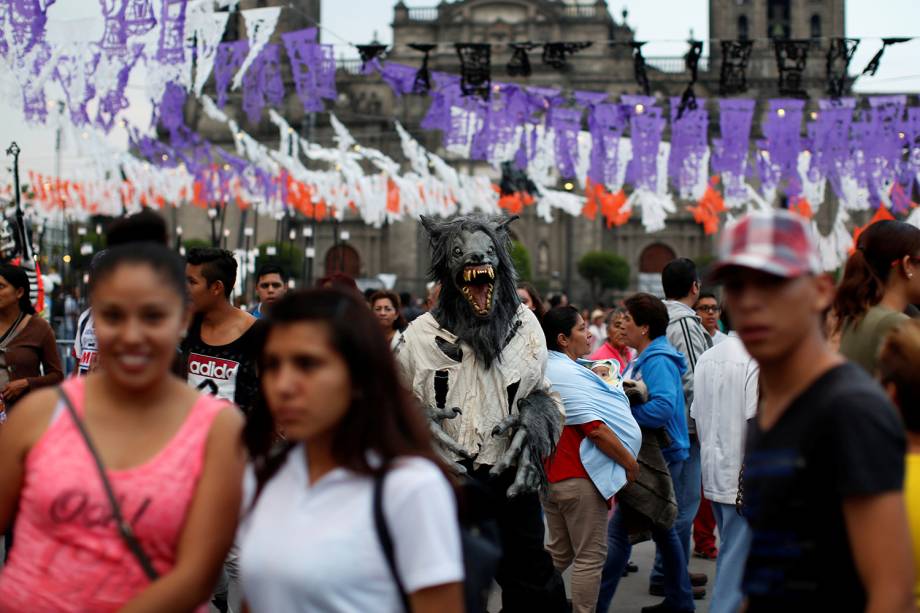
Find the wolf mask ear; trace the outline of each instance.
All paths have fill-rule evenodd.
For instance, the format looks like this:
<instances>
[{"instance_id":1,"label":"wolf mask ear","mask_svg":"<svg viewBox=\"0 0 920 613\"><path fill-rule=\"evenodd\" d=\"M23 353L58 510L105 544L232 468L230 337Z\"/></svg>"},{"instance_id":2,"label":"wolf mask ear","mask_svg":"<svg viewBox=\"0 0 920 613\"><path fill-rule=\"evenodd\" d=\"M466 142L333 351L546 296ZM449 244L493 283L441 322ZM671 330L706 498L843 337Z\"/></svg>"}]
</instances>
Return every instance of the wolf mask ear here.
<instances>
[{"instance_id":1,"label":"wolf mask ear","mask_svg":"<svg viewBox=\"0 0 920 613\"><path fill-rule=\"evenodd\" d=\"M440 234L442 230L441 225L434 218L420 214L420 222L430 237L435 238Z\"/></svg>"},{"instance_id":2,"label":"wolf mask ear","mask_svg":"<svg viewBox=\"0 0 920 613\"><path fill-rule=\"evenodd\" d=\"M508 227L511 223L520 218L520 215L512 215L500 220L496 224L495 229L497 233L505 233L508 231Z\"/></svg>"}]
</instances>

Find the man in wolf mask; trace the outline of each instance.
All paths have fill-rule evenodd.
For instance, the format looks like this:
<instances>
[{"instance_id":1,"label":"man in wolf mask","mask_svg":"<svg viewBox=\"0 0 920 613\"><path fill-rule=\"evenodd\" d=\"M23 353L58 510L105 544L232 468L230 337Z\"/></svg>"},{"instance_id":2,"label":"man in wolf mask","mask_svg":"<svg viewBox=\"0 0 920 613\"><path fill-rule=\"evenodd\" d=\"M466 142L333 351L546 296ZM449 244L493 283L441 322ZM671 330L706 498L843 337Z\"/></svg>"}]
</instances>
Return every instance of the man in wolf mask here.
<instances>
[{"instance_id":1,"label":"man in wolf mask","mask_svg":"<svg viewBox=\"0 0 920 613\"><path fill-rule=\"evenodd\" d=\"M412 321L395 351L406 381L427 412L440 450L457 471L476 481L478 494L468 501L474 516L495 518L504 552L495 577L502 589L503 612L567 611L564 585L543 545L544 527L537 492L546 482L542 461L552 453L564 422L562 406L549 395L544 375L547 352L544 335L534 314L521 303L516 292L516 275L509 253L510 241L506 226L517 217L501 219L465 216L441 223L423 216L420 221L429 234L432 255L430 279L441 283L440 299L431 311Z\"/></svg>"}]
</instances>

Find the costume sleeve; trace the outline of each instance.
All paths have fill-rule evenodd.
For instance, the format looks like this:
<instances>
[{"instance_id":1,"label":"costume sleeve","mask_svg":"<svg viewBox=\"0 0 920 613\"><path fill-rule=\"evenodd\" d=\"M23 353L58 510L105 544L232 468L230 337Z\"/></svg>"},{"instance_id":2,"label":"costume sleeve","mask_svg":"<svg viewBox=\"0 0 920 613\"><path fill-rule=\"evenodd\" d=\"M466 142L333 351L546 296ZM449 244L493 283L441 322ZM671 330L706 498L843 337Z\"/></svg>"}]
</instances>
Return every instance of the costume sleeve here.
<instances>
[{"instance_id":1,"label":"costume sleeve","mask_svg":"<svg viewBox=\"0 0 920 613\"><path fill-rule=\"evenodd\" d=\"M836 470L836 487L843 497L871 495L892 491L899 491L903 488L906 441L902 425L895 409L878 394L870 393L858 393L842 399L830 414L833 420L828 426L831 433Z\"/></svg>"},{"instance_id":2,"label":"costume sleeve","mask_svg":"<svg viewBox=\"0 0 920 613\"><path fill-rule=\"evenodd\" d=\"M679 383L680 377L677 368L670 359L649 359L642 366L642 379L648 388L649 400L643 404L633 407L633 414L638 424L643 427L654 428L664 427L674 415L679 405L679 396L683 391Z\"/></svg>"},{"instance_id":3,"label":"costume sleeve","mask_svg":"<svg viewBox=\"0 0 920 613\"><path fill-rule=\"evenodd\" d=\"M384 481L383 498L385 517L393 539L397 567L408 594L428 587L461 581L464 575L459 527L455 497L447 480L437 467L425 459L401 460L396 468L389 473Z\"/></svg>"}]
</instances>

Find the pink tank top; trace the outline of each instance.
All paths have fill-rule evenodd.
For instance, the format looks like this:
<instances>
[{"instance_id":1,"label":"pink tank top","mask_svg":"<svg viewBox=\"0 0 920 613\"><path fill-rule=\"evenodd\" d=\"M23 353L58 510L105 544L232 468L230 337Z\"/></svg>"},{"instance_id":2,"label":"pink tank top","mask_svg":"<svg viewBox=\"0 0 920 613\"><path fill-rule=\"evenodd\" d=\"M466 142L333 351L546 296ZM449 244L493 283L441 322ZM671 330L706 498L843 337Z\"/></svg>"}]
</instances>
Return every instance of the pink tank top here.
<instances>
[{"instance_id":1,"label":"pink tank top","mask_svg":"<svg viewBox=\"0 0 920 613\"><path fill-rule=\"evenodd\" d=\"M116 611L150 584L138 562L119 535L94 460L63 403L59 402L49 427L25 459L24 478L14 531L15 539L7 565L0 570L0 612L27 611ZM192 408L179 430L152 459L134 469L106 471L123 513L160 576L170 571L175 563L178 541L202 470L208 433L216 414L230 404L203 394ZM80 416L84 413L84 378L65 381L64 387Z\"/></svg>"}]
</instances>

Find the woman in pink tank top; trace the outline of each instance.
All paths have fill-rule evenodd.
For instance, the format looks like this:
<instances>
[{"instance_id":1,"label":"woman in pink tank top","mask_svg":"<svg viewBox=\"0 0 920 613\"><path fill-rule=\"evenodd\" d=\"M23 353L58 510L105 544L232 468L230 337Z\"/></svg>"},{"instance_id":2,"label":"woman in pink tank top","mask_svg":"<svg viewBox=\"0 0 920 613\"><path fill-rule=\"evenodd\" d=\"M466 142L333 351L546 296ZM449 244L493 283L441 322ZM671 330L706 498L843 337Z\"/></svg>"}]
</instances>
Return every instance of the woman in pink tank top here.
<instances>
[{"instance_id":1,"label":"woman in pink tank top","mask_svg":"<svg viewBox=\"0 0 920 613\"><path fill-rule=\"evenodd\" d=\"M149 242L108 249L94 269L90 298L95 320L100 368L88 377L68 381L63 388L99 453L123 515L157 574L152 582L120 534L94 460L78 428L55 389L40 390L21 400L0 433L0 531L15 519L14 542L5 567L0 570L0 611L203 611L233 539L237 521L244 456L241 444L242 417L231 405L197 393L170 373L170 366L187 320L187 299L183 263L171 250Z\"/></svg>"}]
</instances>

